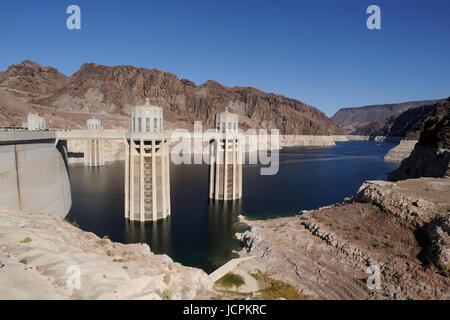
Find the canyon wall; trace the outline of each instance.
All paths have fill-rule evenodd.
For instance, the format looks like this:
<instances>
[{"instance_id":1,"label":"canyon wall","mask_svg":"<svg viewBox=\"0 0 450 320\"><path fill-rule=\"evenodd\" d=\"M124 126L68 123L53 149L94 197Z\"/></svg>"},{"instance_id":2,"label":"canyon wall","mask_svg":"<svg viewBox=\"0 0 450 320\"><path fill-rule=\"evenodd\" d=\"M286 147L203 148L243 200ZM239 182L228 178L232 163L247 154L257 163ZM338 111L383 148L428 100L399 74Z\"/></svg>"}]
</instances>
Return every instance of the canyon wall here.
<instances>
[{"instance_id":1,"label":"canyon wall","mask_svg":"<svg viewBox=\"0 0 450 320\"><path fill-rule=\"evenodd\" d=\"M423 130L421 131L419 140L415 146L409 157L403 160L399 168L388 174L388 180L395 181L406 179L424 177L444 177L450 175L450 98L439 102L436 106L427 116L423 122Z\"/></svg>"}]
</instances>

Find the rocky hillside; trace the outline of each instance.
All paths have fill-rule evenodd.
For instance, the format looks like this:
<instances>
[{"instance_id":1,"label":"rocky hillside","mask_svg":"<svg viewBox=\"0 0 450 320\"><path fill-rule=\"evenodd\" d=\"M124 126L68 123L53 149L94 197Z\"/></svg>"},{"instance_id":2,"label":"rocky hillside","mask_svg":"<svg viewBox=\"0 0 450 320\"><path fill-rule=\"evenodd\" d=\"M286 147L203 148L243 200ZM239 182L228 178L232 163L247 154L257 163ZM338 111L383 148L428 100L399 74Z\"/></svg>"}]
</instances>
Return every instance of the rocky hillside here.
<instances>
[{"instance_id":1,"label":"rocky hillside","mask_svg":"<svg viewBox=\"0 0 450 320\"><path fill-rule=\"evenodd\" d=\"M68 78L64 75L58 72L58 70L52 67L45 67L31 61L27 60L18 65L12 65L5 71L0 73L0 87L4 87L16 90L25 93L25 92L43 94L48 94L56 91L64 86L68 82Z\"/></svg>"},{"instance_id":2,"label":"rocky hillside","mask_svg":"<svg viewBox=\"0 0 450 320\"><path fill-rule=\"evenodd\" d=\"M202 270L186 267L174 262L167 255L154 255L146 244L122 244L99 238L92 233L83 231L63 220L54 216L11 211L0 209L0 300L9 299L146 299L154 300L171 299L209 299L215 296L208 276ZM79 288L69 286L78 282L72 280L76 267L79 271L80 277Z\"/></svg>"},{"instance_id":3,"label":"rocky hillside","mask_svg":"<svg viewBox=\"0 0 450 320\"><path fill-rule=\"evenodd\" d=\"M361 134L357 132L358 128L362 127L370 123L375 122L382 121L399 114L409 109L435 104L438 100L431 100L427 101L413 101L395 104L373 105L351 108L341 108L331 119L337 124L338 124L345 134Z\"/></svg>"},{"instance_id":4,"label":"rocky hillside","mask_svg":"<svg viewBox=\"0 0 450 320\"><path fill-rule=\"evenodd\" d=\"M378 135L387 136L400 137L407 140L417 140L424 126L425 121L430 112L431 112L439 105L437 104L427 105L409 109L397 115L388 118L384 120L370 123L356 129L354 133L359 135L380 136Z\"/></svg>"},{"instance_id":5,"label":"rocky hillside","mask_svg":"<svg viewBox=\"0 0 450 320\"><path fill-rule=\"evenodd\" d=\"M20 125L25 118L27 112L34 109L46 116L51 127L64 127L73 128L85 126L85 120L93 114L104 122L104 128L128 128L130 113L132 106L143 103L148 96L152 103L163 107L166 129L181 127L192 129L194 120L201 120L205 124L212 127L214 115L229 106L230 111L239 113L240 125L244 130L250 128L278 128L283 134L329 135L341 133L339 128L319 110L302 102L279 95L265 92L249 87L228 87L211 80L199 85L186 79L179 79L173 74L161 71L125 66L108 67L91 63L85 64L68 79L53 68L40 66L28 60L16 66L12 66L6 71L0 73L0 114L4 116L0 121L0 125Z\"/></svg>"},{"instance_id":6,"label":"rocky hillside","mask_svg":"<svg viewBox=\"0 0 450 320\"><path fill-rule=\"evenodd\" d=\"M450 97L438 103L420 124L423 128L420 134L419 140L415 146L409 157L403 160L399 168L388 174L388 179L394 181L412 178L425 177L442 177L450 175Z\"/></svg>"},{"instance_id":7,"label":"rocky hillside","mask_svg":"<svg viewBox=\"0 0 450 320\"><path fill-rule=\"evenodd\" d=\"M408 180L396 183L381 181L372 181L364 183L355 196L344 203L310 211L302 211L298 216L259 221L244 221L252 228L239 236L244 246L241 256L255 256L255 258L241 264L233 273L243 272L269 274L275 278L295 286L302 295L312 298L325 299L450 299L450 231L449 227L450 203L447 195L450 191L450 179L425 178ZM373 287L368 286L368 280L375 280L375 267L380 271L378 286L376 281L369 281Z\"/></svg>"}]
</instances>

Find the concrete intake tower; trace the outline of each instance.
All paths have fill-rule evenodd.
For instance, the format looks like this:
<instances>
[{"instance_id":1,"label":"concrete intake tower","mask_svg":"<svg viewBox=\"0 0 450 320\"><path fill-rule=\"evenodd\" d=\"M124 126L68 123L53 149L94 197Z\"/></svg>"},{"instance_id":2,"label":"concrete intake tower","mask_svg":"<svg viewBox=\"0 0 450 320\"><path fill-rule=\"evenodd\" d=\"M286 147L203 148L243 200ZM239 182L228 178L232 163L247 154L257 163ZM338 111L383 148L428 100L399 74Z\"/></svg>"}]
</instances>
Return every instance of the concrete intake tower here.
<instances>
[{"instance_id":1,"label":"concrete intake tower","mask_svg":"<svg viewBox=\"0 0 450 320\"><path fill-rule=\"evenodd\" d=\"M137 106L132 108L131 131L126 140L125 185L125 217L132 221L136 220L141 221L153 221L167 217L171 214L170 199L169 151L169 136L163 133L163 112L162 108L151 105L149 99L147 98L144 106Z\"/></svg>"},{"instance_id":2,"label":"concrete intake tower","mask_svg":"<svg viewBox=\"0 0 450 320\"><path fill-rule=\"evenodd\" d=\"M210 141L209 150L210 150L209 157L210 162L209 179L209 198L217 200L233 200L242 198L242 152L241 137L238 131L238 115L229 112L226 107L225 112L215 115L215 138Z\"/></svg>"},{"instance_id":3,"label":"concrete intake tower","mask_svg":"<svg viewBox=\"0 0 450 320\"><path fill-rule=\"evenodd\" d=\"M84 166L100 166L104 165L103 148L103 140L100 139L96 140L88 140L86 141L84 157ZM102 129L101 125L100 120L93 118L87 120L87 126L88 130L94 130L101 131Z\"/></svg>"}]
</instances>

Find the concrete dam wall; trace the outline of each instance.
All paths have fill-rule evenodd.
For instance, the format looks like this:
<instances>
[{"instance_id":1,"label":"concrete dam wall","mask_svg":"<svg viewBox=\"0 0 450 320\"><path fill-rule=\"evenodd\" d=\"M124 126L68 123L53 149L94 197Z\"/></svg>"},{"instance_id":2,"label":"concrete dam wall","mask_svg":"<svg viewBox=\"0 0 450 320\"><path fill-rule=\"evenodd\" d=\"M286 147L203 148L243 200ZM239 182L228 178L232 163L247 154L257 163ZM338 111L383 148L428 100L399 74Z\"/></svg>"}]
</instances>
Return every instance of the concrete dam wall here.
<instances>
[{"instance_id":1,"label":"concrete dam wall","mask_svg":"<svg viewBox=\"0 0 450 320\"><path fill-rule=\"evenodd\" d=\"M25 211L31 213L39 213L50 214L64 218L71 208L71 195L69 178L64 156L64 150L59 151L52 143L34 143L30 144L0 145L0 208Z\"/></svg>"}]
</instances>

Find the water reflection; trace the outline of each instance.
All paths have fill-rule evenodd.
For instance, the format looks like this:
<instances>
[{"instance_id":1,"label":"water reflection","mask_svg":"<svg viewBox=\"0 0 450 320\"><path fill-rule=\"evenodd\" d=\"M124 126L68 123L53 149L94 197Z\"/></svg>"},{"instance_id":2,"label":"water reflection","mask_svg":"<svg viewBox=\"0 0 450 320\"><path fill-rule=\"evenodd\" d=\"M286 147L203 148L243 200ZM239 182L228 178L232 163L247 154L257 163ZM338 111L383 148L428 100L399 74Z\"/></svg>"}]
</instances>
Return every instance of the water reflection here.
<instances>
[{"instance_id":1,"label":"water reflection","mask_svg":"<svg viewBox=\"0 0 450 320\"><path fill-rule=\"evenodd\" d=\"M242 199L231 201L210 201L208 209L208 245L211 250L217 252L219 256L224 256L229 257L232 253L230 251L239 249L239 243L236 239L230 238L229 241L223 241L235 233L239 231L237 228L238 216L242 211Z\"/></svg>"},{"instance_id":2,"label":"water reflection","mask_svg":"<svg viewBox=\"0 0 450 320\"><path fill-rule=\"evenodd\" d=\"M131 221L125 220L124 243L148 243L153 248L157 247L159 252L168 252L170 248L171 230L171 217L169 216L168 218L156 221L157 222L146 221L148 222Z\"/></svg>"},{"instance_id":3,"label":"water reflection","mask_svg":"<svg viewBox=\"0 0 450 320\"><path fill-rule=\"evenodd\" d=\"M84 230L91 231L101 237L107 235L111 240L124 243L146 242L154 253L168 255L174 260L188 266L199 267L210 273L234 256L232 251L240 248L239 242L233 237L236 232L243 232L244 228L238 221L238 215L243 214L249 219L261 219L292 215L303 209L310 209L340 201L356 192L363 181L370 179L385 179L386 173L394 169L397 165L383 161L383 156L394 145L385 143L363 142L348 142L324 149L289 148L280 153L280 170L276 176L260 176L260 167L243 165L243 198L235 201L209 201L208 196L208 165L170 165L171 197L171 215L166 219L153 222L129 222L124 217L124 161L110 163L100 168L92 168L76 165L69 165L73 205L67 219L76 222Z\"/></svg>"}]
</instances>

